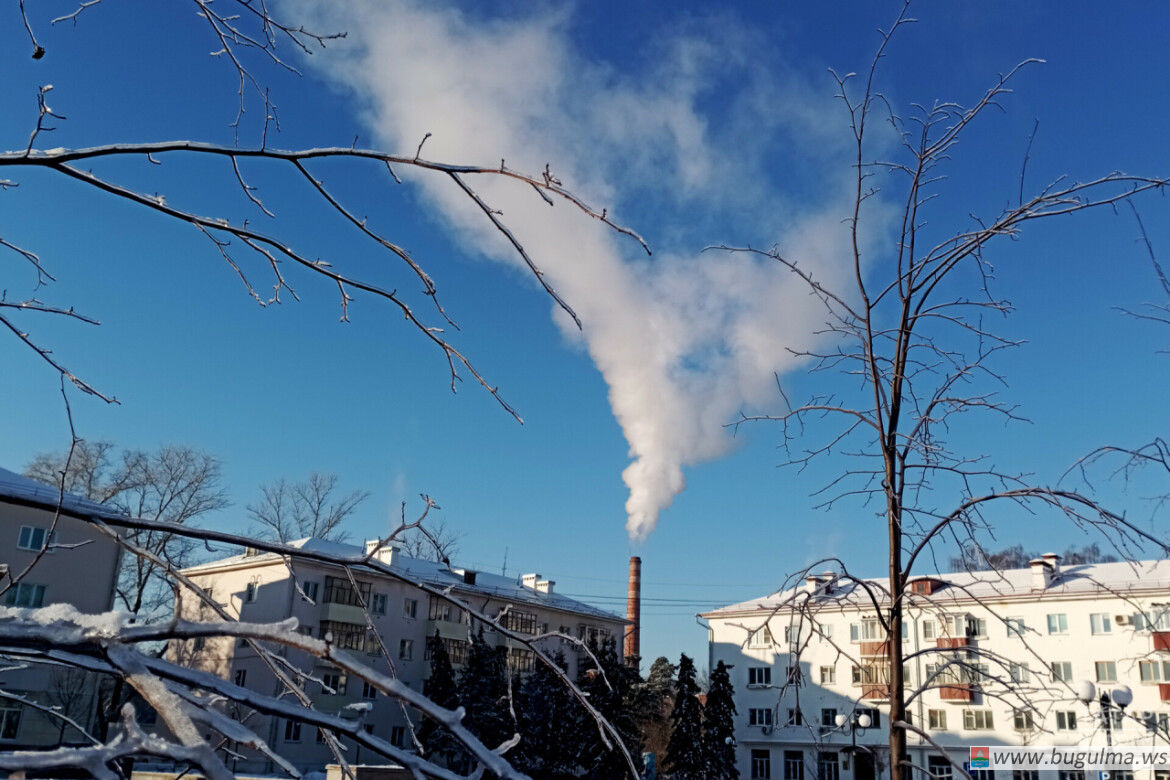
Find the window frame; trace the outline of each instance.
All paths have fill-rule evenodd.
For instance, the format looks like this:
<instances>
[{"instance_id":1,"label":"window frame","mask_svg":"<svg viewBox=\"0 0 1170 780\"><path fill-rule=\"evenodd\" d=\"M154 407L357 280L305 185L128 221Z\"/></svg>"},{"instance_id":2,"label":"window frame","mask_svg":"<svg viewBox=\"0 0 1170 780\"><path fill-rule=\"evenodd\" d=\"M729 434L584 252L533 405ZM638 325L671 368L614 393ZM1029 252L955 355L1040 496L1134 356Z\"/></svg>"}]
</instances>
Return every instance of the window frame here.
<instances>
[{"instance_id":1,"label":"window frame","mask_svg":"<svg viewBox=\"0 0 1170 780\"><path fill-rule=\"evenodd\" d=\"M49 541L49 533L48 529L37 526L27 526L21 525L18 534L17 548L24 551L35 552L39 552L45 549ZM38 531L40 535L40 541L39 546L33 546L32 536ZM29 540L25 542L26 531L28 531Z\"/></svg>"}]
</instances>

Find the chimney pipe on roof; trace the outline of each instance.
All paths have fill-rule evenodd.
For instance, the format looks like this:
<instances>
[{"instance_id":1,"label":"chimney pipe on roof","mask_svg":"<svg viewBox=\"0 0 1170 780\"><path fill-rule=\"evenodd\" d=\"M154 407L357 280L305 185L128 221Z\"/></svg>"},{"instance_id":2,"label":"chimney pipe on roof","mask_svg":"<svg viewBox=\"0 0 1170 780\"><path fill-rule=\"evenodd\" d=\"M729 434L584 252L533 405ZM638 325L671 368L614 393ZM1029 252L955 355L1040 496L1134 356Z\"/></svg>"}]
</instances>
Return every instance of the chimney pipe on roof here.
<instances>
[{"instance_id":1,"label":"chimney pipe on roof","mask_svg":"<svg viewBox=\"0 0 1170 780\"><path fill-rule=\"evenodd\" d=\"M1029 566L1031 570L1031 584L1033 590L1043 590L1049 587L1054 577L1053 569L1051 564L1043 558L1038 558L1029 561Z\"/></svg>"},{"instance_id":2,"label":"chimney pipe on roof","mask_svg":"<svg viewBox=\"0 0 1170 780\"><path fill-rule=\"evenodd\" d=\"M641 562L640 557L634 556L629 559L629 571L627 605L627 619L631 622L626 628L624 647L624 652L627 662L635 661L640 655L640 584Z\"/></svg>"}]
</instances>

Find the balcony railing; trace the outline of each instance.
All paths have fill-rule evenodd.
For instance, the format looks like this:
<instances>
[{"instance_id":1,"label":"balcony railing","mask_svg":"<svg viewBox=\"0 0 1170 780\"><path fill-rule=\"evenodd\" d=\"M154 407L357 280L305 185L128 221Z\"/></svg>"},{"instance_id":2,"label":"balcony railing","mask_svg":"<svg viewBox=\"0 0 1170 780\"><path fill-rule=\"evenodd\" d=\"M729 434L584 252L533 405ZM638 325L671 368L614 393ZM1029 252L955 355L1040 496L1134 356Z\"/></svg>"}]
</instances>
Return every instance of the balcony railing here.
<instances>
[{"instance_id":1,"label":"balcony railing","mask_svg":"<svg viewBox=\"0 0 1170 780\"><path fill-rule=\"evenodd\" d=\"M953 702L968 703L973 700L973 693L972 686L968 684L956 684L952 685L946 685L939 688L940 699Z\"/></svg>"}]
</instances>

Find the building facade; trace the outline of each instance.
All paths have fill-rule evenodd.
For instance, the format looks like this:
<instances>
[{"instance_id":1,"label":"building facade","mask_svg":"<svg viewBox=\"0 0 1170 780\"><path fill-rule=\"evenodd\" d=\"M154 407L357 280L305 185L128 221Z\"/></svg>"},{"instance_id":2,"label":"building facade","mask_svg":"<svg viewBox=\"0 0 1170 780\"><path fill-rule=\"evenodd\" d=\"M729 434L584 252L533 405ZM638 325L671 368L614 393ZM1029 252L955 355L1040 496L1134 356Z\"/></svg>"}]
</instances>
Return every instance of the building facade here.
<instances>
[{"instance_id":1,"label":"building facade","mask_svg":"<svg viewBox=\"0 0 1170 780\"><path fill-rule=\"evenodd\" d=\"M394 664L394 675L419 691L430 669L425 653L427 638L439 633L457 671L467 660L470 633L481 628L459 607L374 569L355 567L356 591L342 567L320 562L251 552L189 568L184 572L232 615L249 622L273 622L296 617L301 632L321 638L331 634L333 642L381 672L389 672L383 646ZM622 638L625 620L554 592L556 584L534 573L513 578L407 557L391 546L376 552L378 560L411 580L448 590L453 596L519 634L533 636L553 632L599 642L608 637ZM320 683L308 682L306 690L319 710L362 718L363 728L403 748L410 745L404 708L358 680L350 682L340 671L304 653L284 649L279 651L294 665L311 673ZM173 657L258 691L279 694L282 686L245 642L221 638L188 642L171 650ZM319 769L334 758L316 730L292 721L271 718L248 723L282 755L303 770ZM533 651L485 626L485 640L505 652L509 669L521 674L533 668ZM310 551L350 557L364 552L360 547L308 538L291 544ZM571 675L576 675L576 644L552 636L539 641L542 649L550 653L564 651ZM259 757L238 763L238 771L265 771L267 761Z\"/></svg>"},{"instance_id":2,"label":"building facade","mask_svg":"<svg viewBox=\"0 0 1170 780\"><path fill-rule=\"evenodd\" d=\"M72 494L61 495L57 489L0 468L0 561L7 569L0 581L3 604L8 607L34 608L67 602L83 613L101 613L113 608L120 554L118 544L81 518L109 516L114 510ZM0 689L57 709L90 729L96 721L98 675L40 664L4 664L11 667L0 673ZM80 734L57 719L10 698L0 698L0 749L42 748L83 741Z\"/></svg>"},{"instance_id":3,"label":"building facade","mask_svg":"<svg viewBox=\"0 0 1170 780\"><path fill-rule=\"evenodd\" d=\"M967 572L916 578L911 582L902 637L909 720L961 766L967 763L970 745L1027 745L1170 745L1170 560L1061 566L1060 556L1048 554L1023 569L994 572ZM703 614L709 624L709 664L730 664L737 708L737 756L744 780L879 780L888 770L889 682L886 638L876 610L888 602L882 580L859 581L830 573L809 576L803 585ZM954 776L953 765L919 735L909 733L911 762L944 780ZM1088 706L1078 699L1084 681L1093 682L1098 697L1124 684L1133 691L1132 703L1123 711L1111 706L1107 722L1097 701ZM1034 772L999 772L1004 780L1036 780ZM1134 780L1133 773L1113 772L1112 780ZM862 713L872 724L863 730L855 726ZM990 780L997 773L984 770L980 778Z\"/></svg>"}]
</instances>

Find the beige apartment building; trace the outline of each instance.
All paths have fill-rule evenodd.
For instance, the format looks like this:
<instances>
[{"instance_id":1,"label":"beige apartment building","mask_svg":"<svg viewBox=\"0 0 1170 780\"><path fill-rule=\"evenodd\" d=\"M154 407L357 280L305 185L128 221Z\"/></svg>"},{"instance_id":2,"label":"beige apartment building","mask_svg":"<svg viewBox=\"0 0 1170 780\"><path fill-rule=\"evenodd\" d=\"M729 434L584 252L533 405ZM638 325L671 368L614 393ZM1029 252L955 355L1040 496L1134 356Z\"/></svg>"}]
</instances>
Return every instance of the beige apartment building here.
<instances>
[{"instance_id":1,"label":"beige apartment building","mask_svg":"<svg viewBox=\"0 0 1170 780\"><path fill-rule=\"evenodd\" d=\"M332 633L333 642L381 671L388 671L381 644L388 650L399 678L419 690L430 669L424 652L428 637L439 633L456 668L466 662L470 632L479 629L463 610L442 599L432 599L423 591L370 568L355 567L356 591L341 567L304 559L286 560L279 555L252 551L186 569L184 573L206 590L232 615L249 622L272 622L296 617L303 632L319 638ZM512 578L409 557L392 546L378 551L378 560L413 580L441 588L484 614L495 616L503 612L502 625L517 633L535 636L552 631L586 639L621 638L627 621L555 592L555 583L533 573ZM362 718L363 728L399 746L410 746L405 713L397 703L305 654L285 649L286 659L325 684L309 683L308 692L322 711ZM191 641L172 652L186 654L191 664L258 691L280 694L281 686L246 644L226 638ZM277 718L249 722L253 729L286 758L303 770L319 769L334 759L314 728ZM505 648L510 669L522 673L533 668L533 652L485 627L485 637L491 645ZM306 538L291 544L305 550L349 557L363 553L362 547ZM571 675L576 675L576 645L554 637L540 640L546 652L564 651ZM237 771L267 771L267 760L259 756L238 762ZM360 761L360 751L351 746L350 760ZM378 544L368 541L366 551Z\"/></svg>"},{"instance_id":2,"label":"beige apartment building","mask_svg":"<svg viewBox=\"0 0 1170 780\"><path fill-rule=\"evenodd\" d=\"M963 766L972 745L1170 745L1170 560L1061 566L1060 556L1047 554L1024 569L932 575L912 580L902 639L907 691L922 690L909 704L910 720ZM858 581L830 574L810 576L803 585L703 614L709 622L709 662L730 664L739 719L736 730L738 764L743 780L877 780L888 772L888 681L885 639L870 592L882 603L882 580ZM955 777L952 765L918 735L908 735L912 761L941 780ZM1110 704L1106 721L1099 698L1087 705L1079 697L1085 682L1092 683L1097 697L1128 685L1133 699L1123 711ZM1002 772L999 780L1039 780L1034 771ZM855 731L851 724L864 713L870 728ZM1135 780L1134 772L1114 772L1111 780ZM1064 773L1060 780L1085 780L1084 773ZM996 772L983 770L979 780L992 780ZM1136 780L1149 780L1152 772L1144 771Z\"/></svg>"},{"instance_id":3,"label":"beige apartment building","mask_svg":"<svg viewBox=\"0 0 1170 780\"><path fill-rule=\"evenodd\" d=\"M99 613L112 609L119 562L119 546L80 518L115 515L114 510L70 493L62 497L57 489L0 467L0 563L8 568L0 583L4 606L32 608L67 602L83 613ZM0 671L0 690L55 707L86 727L92 727L96 717L98 675L37 664ZM10 699L0 698L0 749L40 748L81 741L79 733L33 708ZM61 510L54 529L53 525L59 501Z\"/></svg>"}]
</instances>

